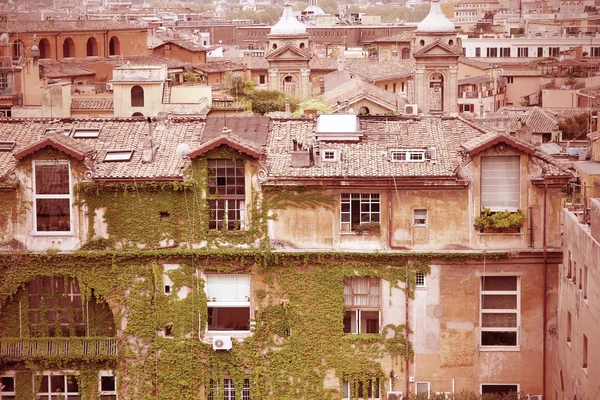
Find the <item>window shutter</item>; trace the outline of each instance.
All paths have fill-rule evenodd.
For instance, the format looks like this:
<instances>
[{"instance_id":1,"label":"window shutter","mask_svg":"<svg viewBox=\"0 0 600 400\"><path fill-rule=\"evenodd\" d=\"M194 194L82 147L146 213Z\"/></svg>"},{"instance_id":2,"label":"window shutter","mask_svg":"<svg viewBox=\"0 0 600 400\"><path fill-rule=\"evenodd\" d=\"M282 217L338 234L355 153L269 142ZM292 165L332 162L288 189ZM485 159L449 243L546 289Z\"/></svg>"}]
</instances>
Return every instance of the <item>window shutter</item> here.
<instances>
[{"instance_id":1,"label":"window shutter","mask_svg":"<svg viewBox=\"0 0 600 400\"><path fill-rule=\"evenodd\" d=\"M481 157L481 208L488 208L492 211L518 211L520 203L520 156L499 156L495 157Z\"/></svg>"},{"instance_id":2,"label":"window shutter","mask_svg":"<svg viewBox=\"0 0 600 400\"><path fill-rule=\"evenodd\" d=\"M207 296L209 302L234 303L249 303L250 299L250 279L249 275L234 274L232 275L213 275L211 274L206 276L207 288Z\"/></svg>"}]
</instances>

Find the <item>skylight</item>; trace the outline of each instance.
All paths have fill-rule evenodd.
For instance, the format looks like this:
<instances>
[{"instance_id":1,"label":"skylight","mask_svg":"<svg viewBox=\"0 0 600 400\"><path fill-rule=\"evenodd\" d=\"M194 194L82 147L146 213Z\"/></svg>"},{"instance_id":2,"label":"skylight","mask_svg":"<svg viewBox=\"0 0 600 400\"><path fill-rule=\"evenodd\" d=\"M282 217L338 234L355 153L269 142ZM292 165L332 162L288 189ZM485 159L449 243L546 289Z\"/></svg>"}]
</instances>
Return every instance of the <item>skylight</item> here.
<instances>
[{"instance_id":1,"label":"skylight","mask_svg":"<svg viewBox=\"0 0 600 400\"><path fill-rule=\"evenodd\" d=\"M131 160L134 150L107 150L106 154L103 160L104 162L117 161L127 161Z\"/></svg>"},{"instance_id":2,"label":"skylight","mask_svg":"<svg viewBox=\"0 0 600 400\"><path fill-rule=\"evenodd\" d=\"M16 142L14 141L0 141L0 151L11 151L14 147Z\"/></svg>"},{"instance_id":3,"label":"skylight","mask_svg":"<svg viewBox=\"0 0 600 400\"><path fill-rule=\"evenodd\" d=\"M98 138L100 132L100 128L75 128L72 135L73 138Z\"/></svg>"},{"instance_id":4,"label":"skylight","mask_svg":"<svg viewBox=\"0 0 600 400\"><path fill-rule=\"evenodd\" d=\"M54 133L63 134L67 136L70 134L72 127L70 126L62 126L58 127L50 127L45 129L45 133Z\"/></svg>"}]
</instances>

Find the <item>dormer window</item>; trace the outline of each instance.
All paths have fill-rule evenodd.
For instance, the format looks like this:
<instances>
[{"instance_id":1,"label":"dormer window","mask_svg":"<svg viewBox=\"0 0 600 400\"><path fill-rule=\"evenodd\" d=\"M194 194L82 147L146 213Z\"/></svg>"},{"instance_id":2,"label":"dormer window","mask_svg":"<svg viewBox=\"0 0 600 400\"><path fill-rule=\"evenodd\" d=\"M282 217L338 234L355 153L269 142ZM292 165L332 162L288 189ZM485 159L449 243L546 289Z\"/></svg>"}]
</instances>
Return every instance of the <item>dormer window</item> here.
<instances>
[{"instance_id":1,"label":"dormer window","mask_svg":"<svg viewBox=\"0 0 600 400\"><path fill-rule=\"evenodd\" d=\"M35 161L33 165L34 169L34 207L36 211L35 218L35 232L71 232L71 213L72 201L69 163L65 161Z\"/></svg>"},{"instance_id":2,"label":"dormer window","mask_svg":"<svg viewBox=\"0 0 600 400\"><path fill-rule=\"evenodd\" d=\"M106 154L103 160L104 162L117 161L130 161L132 157L132 155L134 151L132 150L107 150Z\"/></svg>"},{"instance_id":3,"label":"dormer window","mask_svg":"<svg viewBox=\"0 0 600 400\"><path fill-rule=\"evenodd\" d=\"M395 149L389 151L389 155L390 161L395 162L424 162L426 159L426 149Z\"/></svg>"},{"instance_id":4,"label":"dormer window","mask_svg":"<svg viewBox=\"0 0 600 400\"><path fill-rule=\"evenodd\" d=\"M338 150L323 150L322 153L322 161L328 162L332 162L339 161L339 155L340 151Z\"/></svg>"}]
</instances>

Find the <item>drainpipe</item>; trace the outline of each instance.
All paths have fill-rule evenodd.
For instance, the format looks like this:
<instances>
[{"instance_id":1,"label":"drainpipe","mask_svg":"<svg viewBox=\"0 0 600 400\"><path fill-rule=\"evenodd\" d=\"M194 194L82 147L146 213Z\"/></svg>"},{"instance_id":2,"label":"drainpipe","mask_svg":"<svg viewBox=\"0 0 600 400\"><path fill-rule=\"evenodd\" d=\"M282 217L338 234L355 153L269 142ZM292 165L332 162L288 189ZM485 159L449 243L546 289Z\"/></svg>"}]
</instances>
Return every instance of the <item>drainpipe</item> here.
<instances>
[{"instance_id":1,"label":"drainpipe","mask_svg":"<svg viewBox=\"0 0 600 400\"><path fill-rule=\"evenodd\" d=\"M405 267L407 280L405 291L405 392L402 398L408 398L409 394L409 374L410 376L409 370L410 364L408 356L409 328L409 305L408 282L408 263ZM388 244L389 249L399 249L393 245L392 242L392 182L388 181L388 209L387 222Z\"/></svg>"},{"instance_id":2,"label":"drainpipe","mask_svg":"<svg viewBox=\"0 0 600 400\"><path fill-rule=\"evenodd\" d=\"M543 306L543 365L543 379L542 398L546 398L546 343L547 335L546 331L547 317L547 210L548 188L548 181L546 176L545 181L544 193L543 220L543 248L544 262L543 266L544 270L543 285L544 290L543 299L544 297Z\"/></svg>"}]
</instances>

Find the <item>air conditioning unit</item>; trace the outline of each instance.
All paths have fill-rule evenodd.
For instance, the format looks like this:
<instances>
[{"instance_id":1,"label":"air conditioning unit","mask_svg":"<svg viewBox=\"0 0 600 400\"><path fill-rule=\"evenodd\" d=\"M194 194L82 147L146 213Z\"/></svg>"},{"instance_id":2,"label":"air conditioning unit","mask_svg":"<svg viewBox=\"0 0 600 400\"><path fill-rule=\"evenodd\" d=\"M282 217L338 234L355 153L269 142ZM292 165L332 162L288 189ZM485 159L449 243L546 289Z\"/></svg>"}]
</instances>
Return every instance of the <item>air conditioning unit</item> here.
<instances>
[{"instance_id":1,"label":"air conditioning unit","mask_svg":"<svg viewBox=\"0 0 600 400\"><path fill-rule=\"evenodd\" d=\"M404 107L404 113L408 115L418 115L418 105L414 104L406 104Z\"/></svg>"},{"instance_id":2,"label":"air conditioning unit","mask_svg":"<svg viewBox=\"0 0 600 400\"><path fill-rule=\"evenodd\" d=\"M540 394L536 395L529 395L528 398L530 400L543 400L543 396Z\"/></svg>"},{"instance_id":3,"label":"air conditioning unit","mask_svg":"<svg viewBox=\"0 0 600 400\"><path fill-rule=\"evenodd\" d=\"M401 392L392 391L387 393L387 400L402 400L403 396L403 393Z\"/></svg>"},{"instance_id":4,"label":"air conditioning unit","mask_svg":"<svg viewBox=\"0 0 600 400\"><path fill-rule=\"evenodd\" d=\"M230 350L232 347L232 340L230 336L215 336L212 343L213 345L213 350Z\"/></svg>"},{"instance_id":5,"label":"air conditioning unit","mask_svg":"<svg viewBox=\"0 0 600 400\"><path fill-rule=\"evenodd\" d=\"M106 90L109 91L113 91L113 83L109 82L107 83L106 84Z\"/></svg>"}]
</instances>

